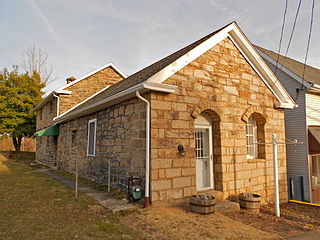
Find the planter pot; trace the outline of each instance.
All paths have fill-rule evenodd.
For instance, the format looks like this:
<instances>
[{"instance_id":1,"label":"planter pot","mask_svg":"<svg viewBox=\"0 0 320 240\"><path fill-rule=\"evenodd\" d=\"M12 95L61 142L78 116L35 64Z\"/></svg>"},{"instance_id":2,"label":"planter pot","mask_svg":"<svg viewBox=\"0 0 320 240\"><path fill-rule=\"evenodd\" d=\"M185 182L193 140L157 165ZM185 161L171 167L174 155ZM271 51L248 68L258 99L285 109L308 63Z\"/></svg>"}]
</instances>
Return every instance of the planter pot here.
<instances>
[{"instance_id":1,"label":"planter pot","mask_svg":"<svg viewBox=\"0 0 320 240\"><path fill-rule=\"evenodd\" d=\"M259 213L260 212L260 208L261 196L257 194L247 193L243 193L241 194L240 194L238 198L239 198L240 207L243 209L247 210L247 211L255 213Z\"/></svg>"},{"instance_id":2,"label":"planter pot","mask_svg":"<svg viewBox=\"0 0 320 240\"><path fill-rule=\"evenodd\" d=\"M214 212L215 210L215 203L216 201L214 197L209 195L195 195L190 198L190 208L192 212L203 214L209 214Z\"/></svg>"}]
</instances>

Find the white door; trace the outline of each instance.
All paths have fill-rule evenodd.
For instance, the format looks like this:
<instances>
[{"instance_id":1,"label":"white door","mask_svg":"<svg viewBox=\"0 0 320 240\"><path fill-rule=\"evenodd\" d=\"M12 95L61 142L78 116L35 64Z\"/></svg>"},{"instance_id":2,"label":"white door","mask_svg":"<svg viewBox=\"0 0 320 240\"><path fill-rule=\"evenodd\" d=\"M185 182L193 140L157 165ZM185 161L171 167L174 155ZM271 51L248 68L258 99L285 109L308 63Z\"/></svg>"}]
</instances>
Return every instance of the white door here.
<instances>
[{"instance_id":1,"label":"white door","mask_svg":"<svg viewBox=\"0 0 320 240\"><path fill-rule=\"evenodd\" d=\"M212 147L212 141L211 126L200 125L196 125L195 132L195 145L196 167L196 182L197 190L203 190L213 188L213 170Z\"/></svg>"}]
</instances>

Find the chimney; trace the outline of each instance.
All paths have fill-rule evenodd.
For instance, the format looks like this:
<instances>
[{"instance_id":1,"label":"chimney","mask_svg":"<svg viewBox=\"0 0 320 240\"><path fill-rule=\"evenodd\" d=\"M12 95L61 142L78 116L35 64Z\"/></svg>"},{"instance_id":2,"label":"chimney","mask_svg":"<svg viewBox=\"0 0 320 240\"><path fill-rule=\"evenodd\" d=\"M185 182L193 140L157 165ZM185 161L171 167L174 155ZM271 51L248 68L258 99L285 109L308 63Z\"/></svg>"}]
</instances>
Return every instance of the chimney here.
<instances>
[{"instance_id":1,"label":"chimney","mask_svg":"<svg viewBox=\"0 0 320 240\"><path fill-rule=\"evenodd\" d=\"M67 84L68 84L74 81L75 79L76 81L76 78L72 76L66 79Z\"/></svg>"}]
</instances>

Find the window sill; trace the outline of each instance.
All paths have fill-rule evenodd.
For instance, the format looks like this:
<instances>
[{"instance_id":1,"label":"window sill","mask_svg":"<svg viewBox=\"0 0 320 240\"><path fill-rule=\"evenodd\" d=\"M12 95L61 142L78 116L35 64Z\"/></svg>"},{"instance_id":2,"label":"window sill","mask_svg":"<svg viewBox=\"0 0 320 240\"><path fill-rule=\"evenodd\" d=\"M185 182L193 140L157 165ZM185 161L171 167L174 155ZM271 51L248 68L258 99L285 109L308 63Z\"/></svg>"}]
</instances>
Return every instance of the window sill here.
<instances>
[{"instance_id":1,"label":"window sill","mask_svg":"<svg viewBox=\"0 0 320 240\"><path fill-rule=\"evenodd\" d=\"M247 162L250 163L265 162L266 162L266 159L259 158L256 158L252 159L247 159Z\"/></svg>"}]
</instances>

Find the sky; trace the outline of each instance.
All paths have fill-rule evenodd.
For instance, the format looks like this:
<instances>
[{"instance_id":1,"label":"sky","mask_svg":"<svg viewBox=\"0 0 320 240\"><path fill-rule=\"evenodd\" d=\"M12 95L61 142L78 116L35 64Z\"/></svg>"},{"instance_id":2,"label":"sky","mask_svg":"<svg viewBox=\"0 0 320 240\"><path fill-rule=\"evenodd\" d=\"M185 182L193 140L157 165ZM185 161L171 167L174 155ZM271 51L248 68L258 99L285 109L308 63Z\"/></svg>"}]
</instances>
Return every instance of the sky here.
<instances>
[{"instance_id":1,"label":"sky","mask_svg":"<svg viewBox=\"0 0 320 240\"><path fill-rule=\"evenodd\" d=\"M66 83L65 79L71 76L80 77L110 62L114 64L127 75L131 74L170 54L233 21L237 22L251 42L276 52L278 51L283 16L286 0L160 0L23 0L0 0L0 70L7 66L10 70L13 64L22 65L23 55L29 45L35 44L48 54L48 63L53 69L54 81L45 88L47 93L62 86ZM290 57L303 62L306 50L310 21L312 0L303 0L296 28L288 55ZM311 42L307 64L320 68L320 2L315 0L314 18ZM289 0L281 54L285 52L299 0Z\"/></svg>"}]
</instances>

